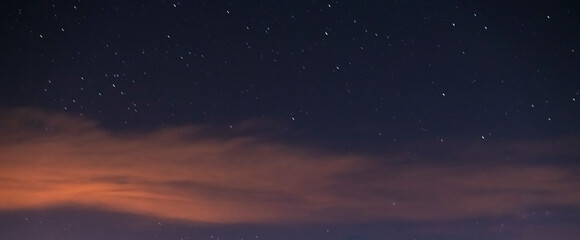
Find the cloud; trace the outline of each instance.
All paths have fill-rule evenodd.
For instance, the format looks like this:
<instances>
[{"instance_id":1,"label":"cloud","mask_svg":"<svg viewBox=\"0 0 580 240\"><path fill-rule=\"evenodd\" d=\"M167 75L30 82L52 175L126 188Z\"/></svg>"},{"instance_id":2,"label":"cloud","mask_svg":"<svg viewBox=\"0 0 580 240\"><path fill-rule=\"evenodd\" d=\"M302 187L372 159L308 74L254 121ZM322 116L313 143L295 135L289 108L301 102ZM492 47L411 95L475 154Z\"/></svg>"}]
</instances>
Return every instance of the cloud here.
<instances>
[{"instance_id":1,"label":"cloud","mask_svg":"<svg viewBox=\"0 0 580 240\"><path fill-rule=\"evenodd\" d=\"M6 211L74 205L197 222L232 223L337 222L383 220L449 220L473 217L491 217L517 215L540 206L580 206L580 182L569 170L556 164L547 165L529 164L524 160L537 156L563 156L577 158L580 154L571 148L562 148L556 146L574 146L578 139L566 138L556 144L553 140L519 141L486 145L466 144L457 149L444 149L431 157L439 159L449 158L465 164L440 164L409 160L409 156L399 152L375 154L351 153L347 154L305 146L290 145L249 134L228 137L223 134L212 134L212 127L204 126L168 127L150 132L111 132L99 127L96 122L74 116L35 109L16 109L2 116L0 130L0 211ZM512 159L522 160L503 164L496 159L503 159L507 151ZM488 157L491 164L483 165Z\"/></svg>"}]
</instances>

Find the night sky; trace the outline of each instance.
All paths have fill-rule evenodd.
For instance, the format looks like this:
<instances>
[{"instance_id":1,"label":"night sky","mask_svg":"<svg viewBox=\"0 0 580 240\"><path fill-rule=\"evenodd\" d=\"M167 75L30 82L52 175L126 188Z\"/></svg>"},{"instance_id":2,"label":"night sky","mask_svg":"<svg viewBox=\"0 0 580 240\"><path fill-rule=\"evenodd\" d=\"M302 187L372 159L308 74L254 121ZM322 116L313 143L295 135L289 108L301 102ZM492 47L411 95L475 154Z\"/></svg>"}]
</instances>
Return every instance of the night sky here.
<instances>
[{"instance_id":1,"label":"night sky","mask_svg":"<svg viewBox=\"0 0 580 240\"><path fill-rule=\"evenodd\" d=\"M260 240L507 239L578 239L580 231L580 3L572 1L253 1L2 1L0 11L0 239L154 239Z\"/></svg>"}]
</instances>

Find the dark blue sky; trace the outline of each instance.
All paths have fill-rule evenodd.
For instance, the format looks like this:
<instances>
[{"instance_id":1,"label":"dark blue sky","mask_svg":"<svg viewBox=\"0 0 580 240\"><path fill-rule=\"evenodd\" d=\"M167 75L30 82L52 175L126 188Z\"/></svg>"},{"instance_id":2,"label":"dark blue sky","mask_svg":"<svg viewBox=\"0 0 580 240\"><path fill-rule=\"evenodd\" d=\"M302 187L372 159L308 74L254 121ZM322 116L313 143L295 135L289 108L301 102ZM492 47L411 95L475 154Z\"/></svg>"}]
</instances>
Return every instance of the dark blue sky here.
<instances>
[{"instance_id":1,"label":"dark blue sky","mask_svg":"<svg viewBox=\"0 0 580 240\"><path fill-rule=\"evenodd\" d=\"M3 102L8 106L37 106L64 112L79 113L102 122L105 127L118 129L204 122L220 122L228 125L248 118L295 119L292 126L308 135L347 138L356 137L357 141L382 141L394 138L422 138L426 136L478 136L490 134L499 137L526 137L578 133L578 104L572 99L579 98L580 74L577 68L578 16L573 2L456 2L404 1L382 2L303 2L253 1L249 3L220 1L183 3L147 1L141 4L104 2L26 3L4 4L3 53Z\"/></svg>"},{"instance_id":2,"label":"dark blue sky","mask_svg":"<svg viewBox=\"0 0 580 240\"><path fill-rule=\"evenodd\" d=\"M22 193L0 190L0 196L11 196L0 210L0 239L32 239L51 232L53 239L179 239L183 234L198 240L212 234L227 239L249 239L256 231L271 239L526 239L573 239L580 218L577 193L580 152L576 149L580 141L580 6L572 1L73 1L11 1L0 3L0 134L0 168L0 184L7 189L22 189ZM119 188L141 197L163 195L165 200L184 197L182 204L200 204L200 209L220 212L215 218L190 210L156 208L151 211L118 195ZM49 176L57 169L69 169L60 180ZM199 178L184 175L181 170L199 171ZM160 229L149 224L170 221ZM312 181L312 189L301 190L307 181ZM157 168L176 179L149 170ZM127 221L144 223L126 228ZM83 183L62 186L54 182ZM61 231L71 222L71 232ZM38 176L26 180L24 174ZM82 199L72 193L90 196Z\"/></svg>"}]
</instances>

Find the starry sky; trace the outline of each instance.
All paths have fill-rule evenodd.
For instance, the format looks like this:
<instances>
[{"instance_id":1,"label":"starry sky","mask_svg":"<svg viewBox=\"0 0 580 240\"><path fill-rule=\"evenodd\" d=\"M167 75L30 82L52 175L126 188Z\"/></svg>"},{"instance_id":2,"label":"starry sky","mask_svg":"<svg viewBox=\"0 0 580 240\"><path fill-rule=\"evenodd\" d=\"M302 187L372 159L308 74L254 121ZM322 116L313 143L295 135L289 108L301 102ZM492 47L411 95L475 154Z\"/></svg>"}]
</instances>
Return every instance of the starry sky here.
<instances>
[{"instance_id":1,"label":"starry sky","mask_svg":"<svg viewBox=\"0 0 580 240\"><path fill-rule=\"evenodd\" d=\"M0 239L264 239L269 240L490 239L576 239L580 234L580 23L580 4L572 1L164 1L7 1L0 3Z\"/></svg>"}]
</instances>

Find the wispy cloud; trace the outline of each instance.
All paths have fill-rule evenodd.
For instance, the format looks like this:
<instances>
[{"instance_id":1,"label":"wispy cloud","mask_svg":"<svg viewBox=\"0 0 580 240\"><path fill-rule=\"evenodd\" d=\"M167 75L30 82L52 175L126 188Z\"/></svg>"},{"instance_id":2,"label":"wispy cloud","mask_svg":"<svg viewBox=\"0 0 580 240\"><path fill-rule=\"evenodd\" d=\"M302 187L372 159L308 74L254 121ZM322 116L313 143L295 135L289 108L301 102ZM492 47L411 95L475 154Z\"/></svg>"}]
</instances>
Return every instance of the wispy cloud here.
<instances>
[{"instance_id":1,"label":"wispy cloud","mask_svg":"<svg viewBox=\"0 0 580 240\"><path fill-rule=\"evenodd\" d=\"M398 152L382 154L339 153L327 150L268 141L256 136L225 137L211 134L211 128L202 126L169 127L146 133L113 133L100 128L95 122L73 116L33 109L20 109L9 112L2 118L0 132L0 210L6 211L31 208L46 208L71 204L117 211L194 221L226 223L243 222L333 222L390 219L419 220L446 220L480 216L491 217L519 214L539 206L580 206L580 182L569 170L558 165L527 164L523 161L503 165L490 158L503 158L507 151L512 159L529 159L535 155L579 157L578 152L561 152L561 146L578 143L577 139L564 139L556 144L553 140L537 141L512 141L500 144L478 145L462 145L460 149L448 149L438 152L436 158L452 158L465 164L430 164L423 161L405 163L405 155ZM492 163L487 166L468 164L473 161L480 163L489 158Z\"/></svg>"}]
</instances>

